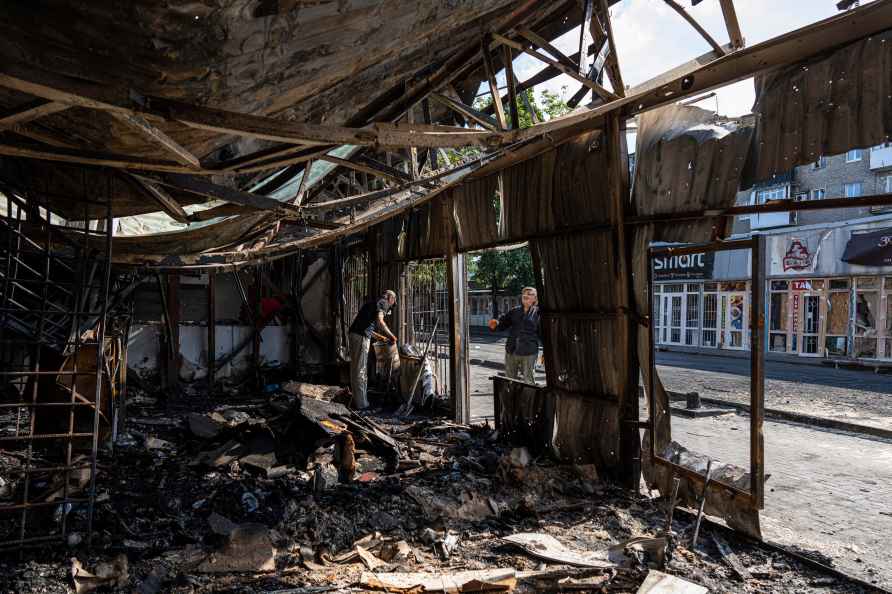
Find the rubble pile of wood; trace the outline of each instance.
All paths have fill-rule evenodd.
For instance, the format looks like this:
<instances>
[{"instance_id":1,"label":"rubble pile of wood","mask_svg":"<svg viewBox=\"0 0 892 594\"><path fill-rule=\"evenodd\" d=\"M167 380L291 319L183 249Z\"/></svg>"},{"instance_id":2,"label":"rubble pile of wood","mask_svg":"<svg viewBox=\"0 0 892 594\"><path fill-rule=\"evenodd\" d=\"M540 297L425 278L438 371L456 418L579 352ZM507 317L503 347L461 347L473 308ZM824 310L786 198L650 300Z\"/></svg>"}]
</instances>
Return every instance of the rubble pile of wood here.
<instances>
[{"instance_id":1,"label":"rubble pile of wood","mask_svg":"<svg viewBox=\"0 0 892 594\"><path fill-rule=\"evenodd\" d=\"M392 592L575 591L612 592L798 592L829 579L790 560L703 525L696 550L690 544L695 522L678 513L666 532L666 502L648 497L634 497L602 481L592 465L560 464L509 444L492 427L460 425L443 419L355 413L336 401L344 395L339 388L286 382L281 390L248 399L232 399L202 411L182 410L147 396L134 396L134 414L119 442L118 453L97 499L99 522L91 551L80 548L37 554L24 563L0 561L0 590L21 592L60 591L73 586L78 593L94 591L203 593L224 591L289 593L376 590ZM857 587L835 582L834 591L857 592ZM76 506L67 512L75 516L86 511Z\"/></svg>"}]
</instances>

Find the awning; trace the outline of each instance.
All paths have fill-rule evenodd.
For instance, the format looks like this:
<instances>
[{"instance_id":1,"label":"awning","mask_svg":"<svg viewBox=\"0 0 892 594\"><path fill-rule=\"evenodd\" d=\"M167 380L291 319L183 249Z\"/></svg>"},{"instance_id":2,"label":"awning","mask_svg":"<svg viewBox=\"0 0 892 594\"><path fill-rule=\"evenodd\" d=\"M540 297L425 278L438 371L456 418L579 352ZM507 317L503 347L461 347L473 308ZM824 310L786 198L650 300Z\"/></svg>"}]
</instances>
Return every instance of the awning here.
<instances>
[{"instance_id":1,"label":"awning","mask_svg":"<svg viewBox=\"0 0 892 594\"><path fill-rule=\"evenodd\" d=\"M870 266L892 266L892 227L867 233L853 234L846 245L842 260L849 263Z\"/></svg>"}]
</instances>

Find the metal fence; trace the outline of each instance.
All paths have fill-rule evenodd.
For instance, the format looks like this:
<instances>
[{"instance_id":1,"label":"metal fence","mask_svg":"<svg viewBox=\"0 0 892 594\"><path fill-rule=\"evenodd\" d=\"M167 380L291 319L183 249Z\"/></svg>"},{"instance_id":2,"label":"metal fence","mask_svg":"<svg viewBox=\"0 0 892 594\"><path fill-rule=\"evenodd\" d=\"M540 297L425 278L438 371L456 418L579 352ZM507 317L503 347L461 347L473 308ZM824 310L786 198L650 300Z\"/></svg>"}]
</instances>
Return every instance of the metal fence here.
<instances>
[{"instance_id":1,"label":"metal fence","mask_svg":"<svg viewBox=\"0 0 892 594\"><path fill-rule=\"evenodd\" d=\"M436 380L436 394L441 395L448 395L450 391L449 369L450 365L448 292L446 281L446 264L444 259L410 263L407 268L406 341L422 350L430 339L436 322L436 331L429 353L429 358L433 363Z\"/></svg>"},{"instance_id":2,"label":"metal fence","mask_svg":"<svg viewBox=\"0 0 892 594\"><path fill-rule=\"evenodd\" d=\"M0 480L0 551L57 541L90 540L92 535L100 436L109 435L115 413L113 402L114 384L107 361L121 358L107 356L115 341L105 341L110 269L112 228L110 203L99 198L84 201L84 222L89 220L88 212L105 214L105 220L67 224L9 191L0 195Z\"/></svg>"}]
</instances>

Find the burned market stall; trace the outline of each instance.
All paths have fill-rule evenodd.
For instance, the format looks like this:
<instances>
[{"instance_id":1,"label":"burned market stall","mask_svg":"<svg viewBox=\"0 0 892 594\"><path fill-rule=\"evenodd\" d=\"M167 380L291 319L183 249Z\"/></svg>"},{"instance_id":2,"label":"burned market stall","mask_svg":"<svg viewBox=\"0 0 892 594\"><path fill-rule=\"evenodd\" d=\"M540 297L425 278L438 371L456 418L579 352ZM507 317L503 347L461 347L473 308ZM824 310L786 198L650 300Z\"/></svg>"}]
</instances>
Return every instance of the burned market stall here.
<instances>
[{"instance_id":1,"label":"burned market stall","mask_svg":"<svg viewBox=\"0 0 892 594\"><path fill-rule=\"evenodd\" d=\"M0 582L12 591L239 591L316 592L348 590L476 592L582 590L618 592L793 591L830 579L844 592L870 591L871 585L761 540L760 518L770 466L764 457L765 240L730 238L729 218L737 214L841 207L841 201L734 206L737 192L830 150L864 148L889 140L888 81L892 4L881 0L746 48L732 0L719 1L729 43L722 46L677 3L668 0L713 50L637 86L625 85L610 12L618 0L486 0L470 3L272 1L91 3L10 4L0 24ZM652 261L696 252L746 251L751 265L751 381L749 468L726 463L673 437L670 397L655 368ZM495 425L472 423L467 271L471 252L520 244L530 248L541 316L545 385L494 376ZM732 119L685 103L688 98L754 76L755 114ZM577 84L566 114L545 120L533 107L530 90L560 74ZM382 315L362 341L352 324L367 312ZM522 55L541 69L522 82L514 70ZM569 55L554 44L569 31L580 38ZM848 200L888 206L889 194Z\"/></svg>"}]
</instances>

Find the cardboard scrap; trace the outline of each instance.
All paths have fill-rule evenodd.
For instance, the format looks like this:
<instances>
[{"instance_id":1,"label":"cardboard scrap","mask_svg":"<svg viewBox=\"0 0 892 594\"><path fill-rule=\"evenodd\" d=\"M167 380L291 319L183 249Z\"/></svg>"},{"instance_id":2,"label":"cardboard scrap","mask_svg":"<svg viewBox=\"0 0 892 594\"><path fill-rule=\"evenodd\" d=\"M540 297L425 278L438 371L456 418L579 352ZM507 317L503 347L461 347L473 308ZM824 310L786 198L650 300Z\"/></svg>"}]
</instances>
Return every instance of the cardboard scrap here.
<instances>
[{"instance_id":1,"label":"cardboard scrap","mask_svg":"<svg viewBox=\"0 0 892 594\"><path fill-rule=\"evenodd\" d=\"M247 572L263 572L275 570L275 557L276 551L269 536L269 530L265 525L256 523L247 523L236 526L231 532L227 544L220 550L211 554L195 568L197 572L206 573Z\"/></svg>"},{"instance_id":2,"label":"cardboard scrap","mask_svg":"<svg viewBox=\"0 0 892 594\"><path fill-rule=\"evenodd\" d=\"M702 586L662 572L654 570L650 570L644 581L637 591L637 594L708 594L708 589Z\"/></svg>"},{"instance_id":3,"label":"cardboard scrap","mask_svg":"<svg viewBox=\"0 0 892 594\"><path fill-rule=\"evenodd\" d=\"M556 563L582 567L601 568L616 566L608 557L607 551L587 552L575 551L567 548L555 538L547 534L539 533L521 533L501 538L506 542L518 546L532 556Z\"/></svg>"},{"instance_id":4,"label":"cardboard scrap","mask_svg":"<svg viewBox=\"0 0 892 594\"><path fill-rule=\"evenodd\" d=\"M72 558L71 574L75 587L76 594L85 594L93 591L102 586L123 587L129 582L128 563L127 555L121 554L110 562L102 562L96 565L93 573L86 570L77 558Z\"/></svg>"},{"instance_id":5,"label":"cardboard scrap","mask_svg":"<svg viewBox=\"0 0 892 594\"><path fill-rule=\"evenodd\" d=\"M452 573L375 573L363 572L359 583L364 587L395 592L443 592L450 593L496 591L505 591L513 589L516 584L516 571L512 568L499 568L493 569L464 571Z\"/></svg>"}]
</instances>

